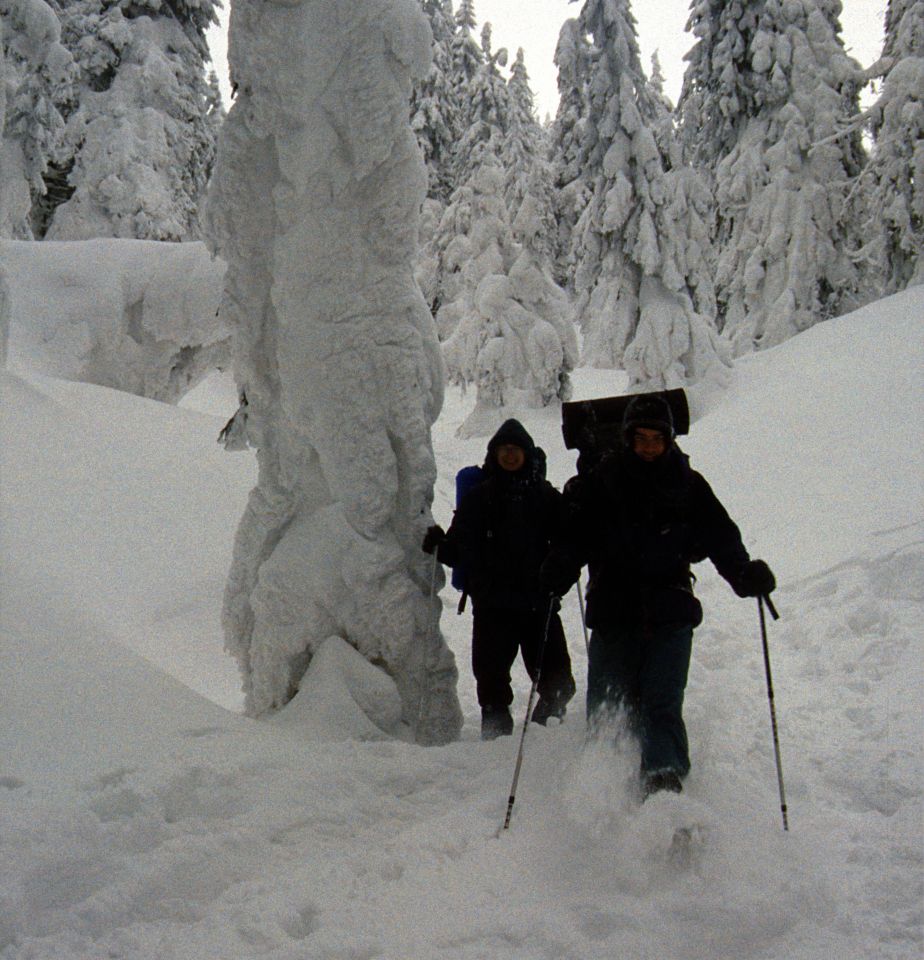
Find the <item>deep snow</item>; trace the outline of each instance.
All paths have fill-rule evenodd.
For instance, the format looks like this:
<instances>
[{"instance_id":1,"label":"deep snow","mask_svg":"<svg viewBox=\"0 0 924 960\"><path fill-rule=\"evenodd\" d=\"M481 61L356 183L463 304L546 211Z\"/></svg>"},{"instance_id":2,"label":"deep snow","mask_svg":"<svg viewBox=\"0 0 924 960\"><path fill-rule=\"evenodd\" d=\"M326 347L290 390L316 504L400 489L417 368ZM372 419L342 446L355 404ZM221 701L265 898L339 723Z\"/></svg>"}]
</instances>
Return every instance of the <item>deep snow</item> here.
<instances>
[{"instance_id":1,"label":"deep snow","mask_svg":"<svg viewBox=\"0 0 924 960\"><path fill-rule=\"evenodd\" d=\"M782 832L755 604L739 600L709 567L697 571L707 619L696 635L687 710L695 766L685 794L632 807L628 788L637 760L602 743L586 745L578 701L562 727L530 729L511 830L498 838L516 753L516 737L482 745L468 662L470 619L455 615L456 594L445 588L443 628L459 662L465 726L459 743L426 749L386 738L359 708L377 685L343 650L332 650L309 680L315 700L299 697L272 720L245 720L234 661L223 652L218 615L235 526L255 477L253 457L223 452L214 439L236 400L226 381L208 380L179 409L106 389L33 376L2 379L0 629L0 956L4 960L243 960L481 960L836 958L903 960L922 956L924 741L921 619L924 551L922 338L923 288L919 287L737 362L727 392L693 391L694 433L682 443L741 525L749 549L775 567L782 621L769 627L792 831ZM435 514L448 522L455 470L482 457L483 441L454 438L472 403L452 392L433 435L439 471ZM520 415L550 456L550 478L560 485L573 471L573 456L562 449L557 413L523 410ZM685 868L667 857L673 825L697 823L706 839ZM581 696L586 655L574 593L563 610ZM613 373L581 370L575 376L576 398L617 392L622 383ZM521 715L529 687L518 667L516 712Z\"/></svg>"}]
</instances>

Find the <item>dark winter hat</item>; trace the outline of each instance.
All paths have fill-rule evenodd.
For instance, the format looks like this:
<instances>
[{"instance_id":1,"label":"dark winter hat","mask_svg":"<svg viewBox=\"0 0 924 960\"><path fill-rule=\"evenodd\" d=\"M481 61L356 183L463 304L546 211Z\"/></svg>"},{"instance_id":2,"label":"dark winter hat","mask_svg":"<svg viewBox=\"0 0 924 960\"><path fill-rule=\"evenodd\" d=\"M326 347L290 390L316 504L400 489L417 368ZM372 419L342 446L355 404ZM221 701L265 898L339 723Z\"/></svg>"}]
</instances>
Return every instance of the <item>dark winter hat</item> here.
<instances>
[{"instance_id":1,"label":"dark winter hat","mask_svg":"<svg viewBox=\"0 0 924 960\"><path fill-rule=\"evenodd\" d=\"M623 441L630 444L633 431L637 428L646 428L660 431L669 440L674 440L674 428L672 412L670 406L664 398L656 394L643 394L634 397L627 407L623 418L622 429Z\"/></svg>"},{"instance_id":2,"label":"dark winter hat","mask_svg":"<svg viewBox=\"0 0 924 960\"><path fill-rule=\"evenodd\" d=\"M520 447L526 452L527 456L531 457L535 449L535 444L532 438L523 425L517 419L508 419L501 426L488 443L488 456L492 456L499 446L507 444L513 444Z\"/></svg>"}]
</instances>

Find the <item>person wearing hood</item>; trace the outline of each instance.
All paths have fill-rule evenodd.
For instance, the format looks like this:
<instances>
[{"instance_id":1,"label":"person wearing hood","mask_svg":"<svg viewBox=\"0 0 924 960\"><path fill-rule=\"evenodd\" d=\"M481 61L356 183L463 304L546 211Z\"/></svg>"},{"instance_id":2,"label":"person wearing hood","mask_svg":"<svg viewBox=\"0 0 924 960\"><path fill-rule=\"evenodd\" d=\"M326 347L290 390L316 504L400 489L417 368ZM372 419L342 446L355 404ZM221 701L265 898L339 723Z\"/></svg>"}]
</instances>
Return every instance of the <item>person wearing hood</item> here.
<instances>
[{"instance_id":1,"label":"person wearing hood","mask_svg":"<svg viewBox=\"0 0 924 960\"><path fill-rule=\"evenodd\" d=\"M635 397L627 407L622 426L621 448L607 452L590 471L568 480L564 494L568 523L542 567L541 582L557 596L568 591L586 563L589 569L585 619L592 631L588 654L587 714L592 729L602 729L602 721L617 711L624 712L641 748L641 788L643 797L662 790L679 792L690 767L688 740L682 713L694 629L702 620L703 610L693 593L691 564L708 558L740 597L767 596L775 587L774 575L763 560L751 560L736 526L705 480L676 445L670 405L661 397L652 394Z\"/></svg>"},{"instance_id":2,"label":"person wearing hood","mask_svg":"<svg viewBox=\"0 0 924 960\"><path fill-rule=\"evenodd\" d=\"M569 654L556 603L540 582L539 572L562 518L562 496L544 477L545 456L519 421L508 419L489 441L481 481L462 497L447 533L438 526L429 527L422 548L450 567L462 565L473 610L472 665L482 717L481 735L484 740L512 733L514 722L509 708L514 698L509 674L519 651L530 679L537 682L539 699L530 719L544 725L550 717L564 718L567 704L576 692Z\"/></svg>"}]
</instances>

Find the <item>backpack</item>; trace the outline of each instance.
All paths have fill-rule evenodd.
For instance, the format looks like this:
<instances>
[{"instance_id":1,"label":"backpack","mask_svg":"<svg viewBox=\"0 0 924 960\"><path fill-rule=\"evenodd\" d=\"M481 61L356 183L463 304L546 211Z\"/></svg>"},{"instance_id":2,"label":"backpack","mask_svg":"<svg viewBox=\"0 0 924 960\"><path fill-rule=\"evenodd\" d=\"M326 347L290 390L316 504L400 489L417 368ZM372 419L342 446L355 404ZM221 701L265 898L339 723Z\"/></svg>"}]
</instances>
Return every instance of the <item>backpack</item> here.
<instances>
[{"instance_id":1,"label":"backpack","mask_svg":"<svg viewBox=\"0 0 924 960\"><path fill-rule=\"evenodd\" d=\"M569 450L577 449L579 453L577 465L578 473L583 474L597 463L606 452L619 448L622 441L622 424L626 409L632 400L641 394L626 395L582 401L566 402L562 404L562 430L565 446ZM690 423L690 411L686 394L682 387L668 390L653 392L670 405L674 423L675 435L688 435Z\"/></svg>"},{"instance_id":2,"label":"backpack","mask_svg":"<svg viewBox=\"0 0 924 960\"><path fill-rule=\"evenodd\" d=\"M486 479L486 472L482 466L472 465L461 468L457 473L455 481L456 489L456 497L455 501L457 510L465 495L470 491ZM467 582L467 571L461 563L457 563L452 569L451 583L454 588L460 591L462 595L460 599L457 612L462 613L465 609L468 595ZM537 479L544 480L546 476L547 457L543 448L536 446L533 455L534 469Z\"/></svg>"},{"instance_id":3,"label":"backpack","mask_svg":"<svg viewBox=\"0 0 924 960\"><path fill-rule=\"evenodd\" d=\"M484 471L481 466L473 465L464 467L457 472L455 481L456 489L456 507L457 509L466 493L482 482L484 478ZM466 571L462 565L457 565L452 569L451 583L454 588L462 592L463 596L460 602L460 610L464 609L467 592L466 583Z\"/></svg>"}]
</instances>

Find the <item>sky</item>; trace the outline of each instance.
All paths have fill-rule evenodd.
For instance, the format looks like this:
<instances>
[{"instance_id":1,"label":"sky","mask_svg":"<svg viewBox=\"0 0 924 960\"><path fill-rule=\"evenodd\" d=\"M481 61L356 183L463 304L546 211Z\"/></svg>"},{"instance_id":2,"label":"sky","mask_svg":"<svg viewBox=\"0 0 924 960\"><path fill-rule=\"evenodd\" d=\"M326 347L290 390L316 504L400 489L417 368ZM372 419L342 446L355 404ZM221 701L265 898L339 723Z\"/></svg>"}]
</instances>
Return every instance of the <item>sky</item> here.
<instances>
[{"instance_id":1,"label":"sky","mask_svg":"<svg viewBox=\"0 0 924 960\"><path fill-rule=\"evenodd\" d=\"M564 21L579 14L582 4L562 0L475 0L479 24L492 23L494 48L507 47L512 61L519 47L523 47L540 120L548 114L554 117L558 104L557 74L553 58L559 32ZM683 57L692 45L692 36L684 31L690 7L688 0L636 0L632 9L638 23L639 41L645 67L649 66L652 53L658 51L666 83L666 93L675 103L681 90L684 66ZM865 67L875 62L881 51L886 0L843 0L843 38L848 51ZM209 35L210 46L227 101L225 29L228 14L226 10L222 12L223 27L213 29Z\"/></svg>"}]
</instances>

